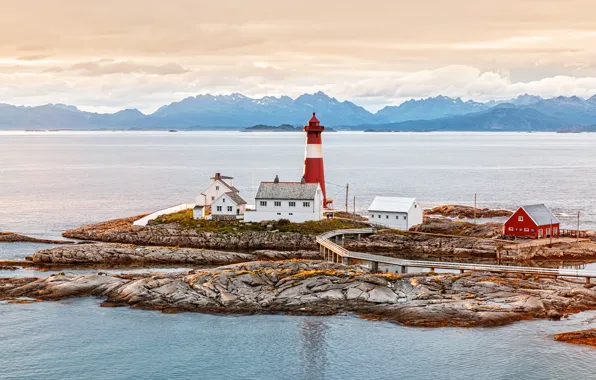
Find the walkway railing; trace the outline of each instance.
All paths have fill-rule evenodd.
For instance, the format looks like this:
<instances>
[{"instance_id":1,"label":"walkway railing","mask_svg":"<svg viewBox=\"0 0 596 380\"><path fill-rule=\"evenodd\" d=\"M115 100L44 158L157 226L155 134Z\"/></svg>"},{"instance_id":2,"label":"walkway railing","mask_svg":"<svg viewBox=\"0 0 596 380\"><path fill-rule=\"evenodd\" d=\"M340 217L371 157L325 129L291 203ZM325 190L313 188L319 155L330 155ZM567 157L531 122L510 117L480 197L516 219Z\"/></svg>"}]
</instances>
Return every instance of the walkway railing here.
<instances>
[{"instance_id":1,"label":"walkway railing","mask_svg":"<svg viewBox=\"0 0 596 380\"><path fill-rule=\"evenodd\" d=\"M378 263L390 265L401 266L401 273L406 273L408 267L417 267L421 268L458 270L463 273L465 271L483 271L503 273L512 273L531 274L545 276L586 278L586 283L590 283L590 278L596 278L596 272L583 270L533 267L462 263L431 261L409 260L365 253L349 251L342 246L332 241L331 239L337 239L345 240L345 235L370 235L376 233L375 228L367 228L363 229L349 229L332 231L318 236L316 240L320 247L321 254L325 260L349 264L351 259L366 261L370 262L373 271L378 271Z\"/></svg>"}]
</instances>

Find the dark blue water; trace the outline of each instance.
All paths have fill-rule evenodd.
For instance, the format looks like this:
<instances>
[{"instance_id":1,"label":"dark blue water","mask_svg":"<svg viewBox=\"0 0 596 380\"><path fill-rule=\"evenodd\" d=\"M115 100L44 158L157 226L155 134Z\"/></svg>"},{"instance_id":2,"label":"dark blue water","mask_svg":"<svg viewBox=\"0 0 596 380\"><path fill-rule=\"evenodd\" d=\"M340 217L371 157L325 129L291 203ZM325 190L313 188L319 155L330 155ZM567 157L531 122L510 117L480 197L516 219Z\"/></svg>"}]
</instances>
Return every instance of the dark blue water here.
<instances>
[{"instance_id":1,"label":"dark blue water","mask_svg":"<svg viewBox=\"0 0 596 380\"><path fill-rule=\"evenodd\" d=\"M500 328L482 329L411 329L389 323L365 321L353 316L319 317L268 316L231 317L188 313L172 315L122 308L100 308L98 299L84 299L19 305L0 304L0 379L273 379L588 379L596 374L596 350L552 341L553 333L593 327L596 313L582 313L562 322L527 321ZM235 177L237 186L249 201L259 181L271 179L278 173L282 179L295 180L301 177L304 138L301 134L84 132L78 133L0 133L0 231L15 231L41 237L57 238L66 229L86 223L137 214L193 200L215 170ZM580 210L583 228L596 228L596 211L592 196L596 183L596 134L497 134L469 133L406 134L329 133L325 136L324 149L329 196L342 199L346 182L357 199L357 209L363 212L375 195L417 196L423 204L458 203L470 204L476 191L481 206L513 208L522 203L546 202L562 214L563 224L575 225L573 214ZM25 257L47 245L21 243L0 245L0 259ZM0 276L47 276L48 272L22 271L1 271Z\"/></svg>"}]
</instances>

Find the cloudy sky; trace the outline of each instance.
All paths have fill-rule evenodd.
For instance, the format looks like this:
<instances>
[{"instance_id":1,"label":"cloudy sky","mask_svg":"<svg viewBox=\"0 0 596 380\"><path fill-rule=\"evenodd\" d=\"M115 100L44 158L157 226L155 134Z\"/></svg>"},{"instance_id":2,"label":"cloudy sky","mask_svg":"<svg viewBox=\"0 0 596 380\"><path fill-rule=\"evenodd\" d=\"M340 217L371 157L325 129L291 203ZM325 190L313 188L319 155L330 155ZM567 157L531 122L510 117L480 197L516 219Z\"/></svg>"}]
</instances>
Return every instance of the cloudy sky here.
<instances>
[{"instance_id":1,"label":"cloudy sky","mask_svg":"<svg viewBox=\"0 0 596 380\"><path fill-rule=\"evenodd\" d=\"M373 111L387 104L399 104L405 100L443 94L482 101L508 98L527 93L549 97L561 95L589 97L596 92L596 3L592 0L367 0L304 0L291 2L282 0L0 0L0 102L23 105L54 103L74 104L85 110L107 112L133 107L149 113L164 104L201 93L224 94L239 92L248 96L287 95L294 97L306 92L322 91L341 100L351 100Z\"/></svg>"}]
</instances>

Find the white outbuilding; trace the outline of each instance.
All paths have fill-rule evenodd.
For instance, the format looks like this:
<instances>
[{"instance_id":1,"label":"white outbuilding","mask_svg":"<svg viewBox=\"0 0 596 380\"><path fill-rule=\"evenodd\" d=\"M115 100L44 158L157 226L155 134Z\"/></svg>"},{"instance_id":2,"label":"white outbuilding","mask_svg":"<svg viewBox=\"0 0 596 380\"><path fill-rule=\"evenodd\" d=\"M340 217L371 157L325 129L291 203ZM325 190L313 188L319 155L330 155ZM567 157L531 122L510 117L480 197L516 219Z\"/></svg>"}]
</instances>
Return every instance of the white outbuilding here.
<instances>
[{"instance_id":1,"label":"white outbuilding","mask_svg":"<svg viewBox=\"0 0 596 380\"><path fill-rule=\"evenodd\" d=\"M371 224L377 225L394 229L403 230L407 230L414 226L423 223L423 211L419 204L415 198L387 197L376 196L368 209L370 217L369 219Z\"/></svg>"},{"instance_id":2,"label":"white outbuilding","mask_svg":"<svg viewBox=\"0 0 596 380\"><path fill-rule=\"evenodd\" d=\"M322 219L323 203L323 194L320 185L316 183L290 182L280 182L277 176L274 182L261 182L255 198L255 210L246 210L244 217L244 222L259 222L269 220L274 220L287 219L292 222L301 223L307 221L318 220Z\"/></svg>"}]
</instances>

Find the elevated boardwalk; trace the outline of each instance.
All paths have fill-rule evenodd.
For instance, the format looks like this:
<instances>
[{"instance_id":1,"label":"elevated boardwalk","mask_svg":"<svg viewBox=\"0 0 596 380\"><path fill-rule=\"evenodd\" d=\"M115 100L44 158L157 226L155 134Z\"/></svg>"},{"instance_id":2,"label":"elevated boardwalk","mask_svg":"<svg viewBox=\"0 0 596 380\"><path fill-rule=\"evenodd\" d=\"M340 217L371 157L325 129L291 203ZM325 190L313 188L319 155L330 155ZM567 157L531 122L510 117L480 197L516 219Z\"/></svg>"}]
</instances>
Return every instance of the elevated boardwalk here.
<instances>
[{"instance_id":1,"label":"elevated boardwalk","mask_svg":"<svg viewBox=\"0 0 596 380\"><path fill-rule=\"evenodd\" d=\"M547 268L515 266L477 264L430 261L408 260L366 253L349 251L337 243L339 241L345 241L345 236L354 235L358 237L371 235L376 233L376 229L372 228L365 228L363 229L355 229L335 230L321 235L316 238L322 256L324 260L340 263L350 264L352 259L370 262L372 271L377 272L379 263L388 265L392 265L401 267L401 273L407 273L407 267L429 268L432 272L435 269L441 269L458 270L462 273L466 271L483 271L501 273L516 273L555 277L566 277L585 278L588 285L591 278L596 278L596 271L592 271L569 269Z\"/></svg>"}]
</instances>

